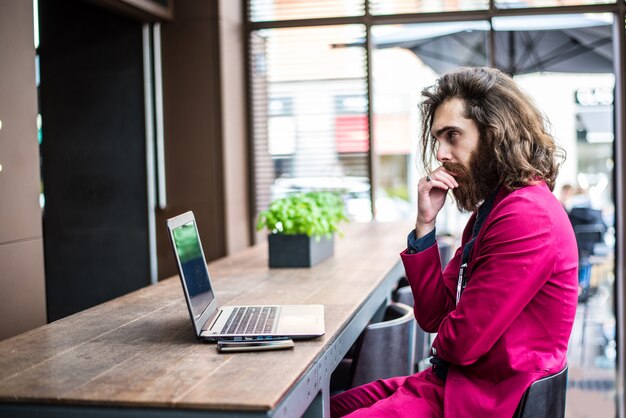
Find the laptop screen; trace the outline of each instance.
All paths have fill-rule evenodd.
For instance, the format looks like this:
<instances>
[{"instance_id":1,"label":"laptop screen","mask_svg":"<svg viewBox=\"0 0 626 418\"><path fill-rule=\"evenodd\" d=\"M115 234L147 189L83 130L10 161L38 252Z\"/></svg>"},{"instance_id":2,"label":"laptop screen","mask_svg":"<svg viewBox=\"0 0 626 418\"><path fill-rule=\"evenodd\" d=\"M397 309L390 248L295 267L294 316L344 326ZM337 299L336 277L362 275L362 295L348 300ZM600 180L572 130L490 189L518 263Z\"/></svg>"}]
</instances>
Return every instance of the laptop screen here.
<instances>
[{"instance_id":1,"label":"laptop screen","mask_svg":"<svg viewBox=\"0 0 626 418\"><path fill-rule=\"evenodd\" d=\"M190 300L191 308L194 319L198 319L214 298L206 265L205 266L197 230L194 221L191 221L172 230L173 234L175 246L175 250L180 262L183 277Z\"/></svg>"}]
</instances>

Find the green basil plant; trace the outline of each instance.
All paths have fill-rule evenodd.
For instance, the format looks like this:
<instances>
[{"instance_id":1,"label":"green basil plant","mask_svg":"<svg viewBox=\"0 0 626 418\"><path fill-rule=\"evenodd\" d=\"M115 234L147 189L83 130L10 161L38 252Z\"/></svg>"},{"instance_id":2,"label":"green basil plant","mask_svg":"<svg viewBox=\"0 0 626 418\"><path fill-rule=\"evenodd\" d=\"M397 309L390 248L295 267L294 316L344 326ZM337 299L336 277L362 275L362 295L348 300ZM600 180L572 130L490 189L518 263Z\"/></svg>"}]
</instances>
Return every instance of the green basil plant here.
<instances>
[{"instance_id":1,"label":"green basil plant","mask_svg":"<svg viewBox=\"0 0 626 418\"><path fill-rule=\"evenodd\" d=\"M257 230L267 228L271 233L278 234L295 235L302 234L319 239L323 236L330 237L335 231L341 234L337 227L339 222L348 220L345 211L345 207L342 197L336 193L326 192L310 192L295 194L272 202L267 210L261 212L258 217Z\"/></svg>"}]
</instances>

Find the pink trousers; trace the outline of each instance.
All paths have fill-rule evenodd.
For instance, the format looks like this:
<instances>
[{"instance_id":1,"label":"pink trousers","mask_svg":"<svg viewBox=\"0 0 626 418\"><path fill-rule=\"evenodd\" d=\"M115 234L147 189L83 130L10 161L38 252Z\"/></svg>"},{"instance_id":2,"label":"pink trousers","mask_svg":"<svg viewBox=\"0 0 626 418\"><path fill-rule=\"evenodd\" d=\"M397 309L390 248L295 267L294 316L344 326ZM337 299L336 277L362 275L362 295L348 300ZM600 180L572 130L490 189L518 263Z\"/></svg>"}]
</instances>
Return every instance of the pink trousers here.
<instances>
[{"instance_id":1,"label":"pink trousers","mask_svg":"<svg viewBox=\"0 0 626 418\"><path fill-rule=\"evenodd\" d=\"M347 416L351 418L378 417L392 418L396 417L437 418L443 417L444 382L435 375L431 368L420 373L409 376L380 380L357 387L332 397L330 401L331 418L337 418Z\"/></svg>"}]
</instances>

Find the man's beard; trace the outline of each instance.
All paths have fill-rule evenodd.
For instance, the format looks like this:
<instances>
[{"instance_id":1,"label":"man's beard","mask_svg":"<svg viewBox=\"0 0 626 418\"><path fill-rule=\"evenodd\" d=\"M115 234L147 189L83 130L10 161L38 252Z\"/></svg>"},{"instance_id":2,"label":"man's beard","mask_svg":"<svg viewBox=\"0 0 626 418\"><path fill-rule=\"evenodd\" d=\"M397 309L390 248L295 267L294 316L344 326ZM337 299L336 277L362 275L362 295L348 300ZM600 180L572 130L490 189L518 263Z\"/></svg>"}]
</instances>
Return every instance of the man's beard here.
<instances>
[{"instance_id":1,"label":"man's beard","mask_svg":"<svg viewBox=\"0 0 626 418\"><path fill-rule=\"evenodd\" d=\"M443 165L446 170L456 174L455 178L459 185L458 187L452 190L457 206L461 212L472 212L483 202L496 187L500 180L494 165L494 158L493 151L486 149L482 149L480 142L478 146L471 154L469 163L469 167L458 163L444 163Z\"/></svg>"}]
</instances>

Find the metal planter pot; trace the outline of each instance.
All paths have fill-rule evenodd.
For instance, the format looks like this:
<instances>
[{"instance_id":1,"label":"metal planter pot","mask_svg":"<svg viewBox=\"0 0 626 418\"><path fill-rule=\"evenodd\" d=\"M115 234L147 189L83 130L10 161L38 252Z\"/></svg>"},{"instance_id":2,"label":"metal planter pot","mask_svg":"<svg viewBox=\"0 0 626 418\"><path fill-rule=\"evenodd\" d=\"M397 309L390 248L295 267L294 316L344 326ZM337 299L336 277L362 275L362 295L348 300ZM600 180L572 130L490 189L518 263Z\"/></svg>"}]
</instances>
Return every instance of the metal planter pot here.
<instances>
[{"instance_id":1,"label":"metal planter pot","mask_svg":"<svg viewBox=\"0 0 626 418\"><path fill-rule=\"evenodd\" d=\"M329 238L324 236L319 239L305 235L293 235L271 234L268 236L269 248L269 268L284 267L311 267L333 255L334 249L334 235Z\"/></svg>"}]
</instances>

